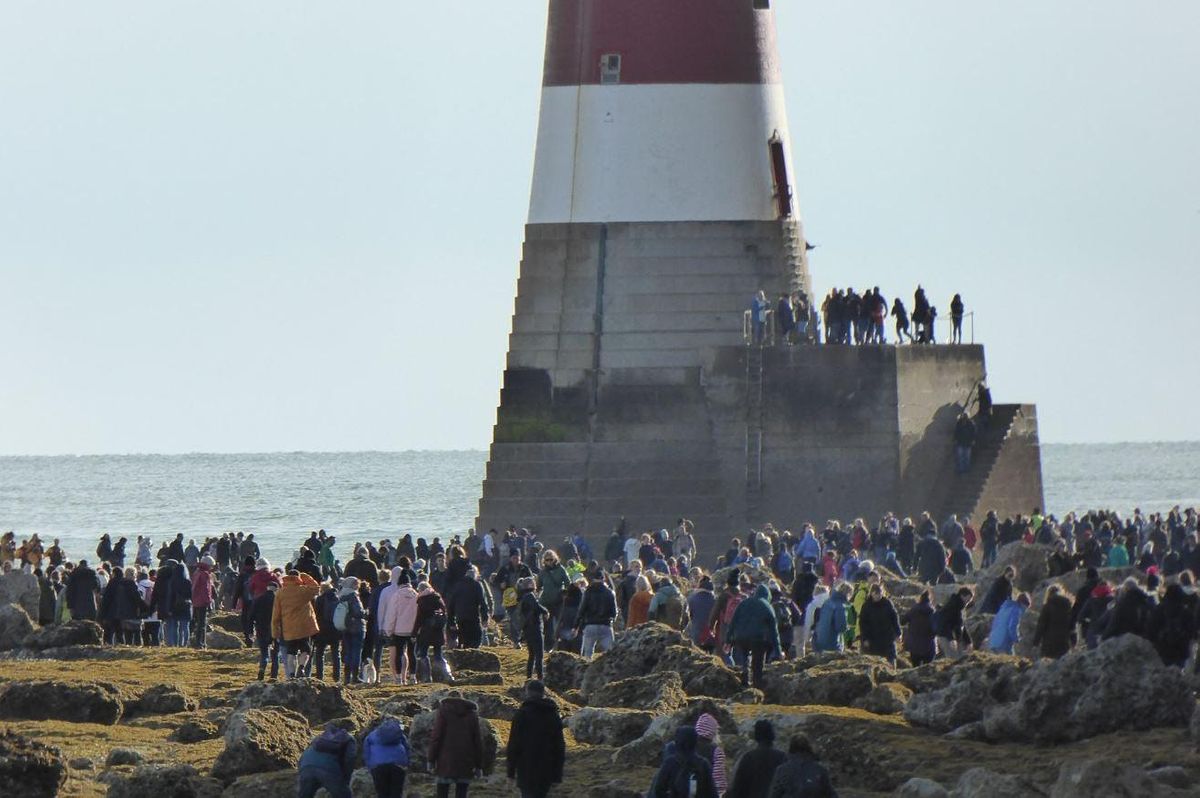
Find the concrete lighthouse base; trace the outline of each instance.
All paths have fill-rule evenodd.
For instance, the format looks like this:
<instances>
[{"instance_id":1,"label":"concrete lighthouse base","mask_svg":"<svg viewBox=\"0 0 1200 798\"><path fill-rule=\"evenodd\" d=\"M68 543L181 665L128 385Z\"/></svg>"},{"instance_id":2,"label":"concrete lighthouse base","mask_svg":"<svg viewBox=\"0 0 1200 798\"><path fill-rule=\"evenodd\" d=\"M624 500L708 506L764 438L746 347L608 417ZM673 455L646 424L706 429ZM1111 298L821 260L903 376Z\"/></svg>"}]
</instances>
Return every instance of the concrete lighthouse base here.
<instances>
[{"instance_id":1,"label":"concrete lighthouse base","mask_svg":"<svg viewBox=\"0 0 1200 798\"><path fill-rule=\"evenodd\" d=\"M521 271L508 360L477 524L481 529L528 526L549 539L579 531L598 544L623 515L632 529L669 527L681 516L694 520L702 550L711 553L752 524L771 521L783 527L884 512L974 513L985 507L1003 513L1028 512L1042 500L1036 415L1032 406L998 406L992 426L983 434L971 473L954 475L951 436L955 420L985 372L982 346L808 346L772 347L746 346L741 318L751 296L761 288L773 299L781 292L809 285L798 224L786 221L739 222L529 225Z\"/></svg>"}]
</instances>

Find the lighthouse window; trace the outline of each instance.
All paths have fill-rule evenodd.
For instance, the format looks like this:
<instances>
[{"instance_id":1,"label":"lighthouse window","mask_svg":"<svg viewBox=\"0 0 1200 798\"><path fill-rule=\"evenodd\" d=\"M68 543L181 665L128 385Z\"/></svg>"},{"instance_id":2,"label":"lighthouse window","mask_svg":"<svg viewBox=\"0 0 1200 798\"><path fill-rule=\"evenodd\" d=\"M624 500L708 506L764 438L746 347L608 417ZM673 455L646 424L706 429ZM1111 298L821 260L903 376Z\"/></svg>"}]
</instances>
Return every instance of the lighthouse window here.
<instances>
[{"instance_id":1,"label":"lighthouse window","mask_svg":"<svg viewBox=\"0 0 1200 798\"><path fill-rule=\"evenodd\" d=\"M600 66L600 84L616 84L620 82L621 60L621 55L617 54L606 54L601 57Z\"/></svg>"}]
</instances>

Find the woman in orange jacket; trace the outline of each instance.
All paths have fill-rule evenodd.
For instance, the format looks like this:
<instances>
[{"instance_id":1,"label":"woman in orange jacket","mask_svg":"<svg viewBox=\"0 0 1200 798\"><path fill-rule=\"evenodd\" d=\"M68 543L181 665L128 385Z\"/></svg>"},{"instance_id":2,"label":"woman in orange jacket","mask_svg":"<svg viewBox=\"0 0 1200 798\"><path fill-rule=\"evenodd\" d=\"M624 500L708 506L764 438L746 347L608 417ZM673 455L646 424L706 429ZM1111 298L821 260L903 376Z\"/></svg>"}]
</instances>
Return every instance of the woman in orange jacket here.
<instances>
[{"instance_id":1,"label":"woman in orange jacket","mask_svg":"<svg viewBox=\"0 0 1200 798\"><path fill-rule=\"evenodd\" d=\"M281 580L281 585L276 594L272 614L271 626L273 638L283 640L286 646L285 673L289 679L305 671L311 651L310 639L319 632L319 627L312 602L321 590L320 586L309 574L303 574L293 569Z\"/></svg>"}]
</instances>

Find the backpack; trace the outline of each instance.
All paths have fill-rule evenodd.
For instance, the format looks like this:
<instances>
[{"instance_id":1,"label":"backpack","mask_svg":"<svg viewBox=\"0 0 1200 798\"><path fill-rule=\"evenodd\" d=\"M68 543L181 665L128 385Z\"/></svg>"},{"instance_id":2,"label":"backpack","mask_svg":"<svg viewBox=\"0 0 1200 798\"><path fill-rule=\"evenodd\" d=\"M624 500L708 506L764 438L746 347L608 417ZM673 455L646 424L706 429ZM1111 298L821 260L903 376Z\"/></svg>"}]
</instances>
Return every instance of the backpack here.
<instances>
[{"instance_id":1,"label":"backpack","mask_svg":"<svg viewBox=\"0 0 1200 798\"><path fill-rule=\"evenodd\" d=\"M723 629L728 628L731 624L737 608L746 597L740 592L731 596L723 609L721 617L721 625Z\"/></svg>"},{"instance_id":2,"label":"backpack","mask_svg":"<svg viewBox=\"0 0 1200 798\"><path fill-rule=\"evenodd\" d=\"M793 627L794 622L788 602L784 599L780 599L772 603L775 614L778 628L782 632Z\"/></svg>"},{"instance_id":3,"label":"backpack","mask_svg":"<svg viewBox=\"0 0 1200 798\"><path fill-rule=\"evenodd\" d=\"M698 766L693 757L684 757L676 755L681 764L676 770L667 789L667 797L672 798L691 798L697 794L699 786Z\"/></svg>"},{"instance_id":4,"label":"backpack","mask_svg":"<svg viewBox=\"0 0 1200 798\"><path fill-rule=\"evenodd\" d=\"M332 624L335 629L340 632L346 632L349 618L349 597L337 601L332 614Z\"/></svg>"},{"instance_id":5,"label":"backpack","mask_svg":"<svg viewBox=\"0 0 1200 798\"><path fill-rule=\"evenodd\" d=\"M423 620L421 628L418 633L418 636L421 641L433 641L439 639L444 633L446 625L446 614L443 609L439 608Z\"/></svg>"},{"instance_id":6,"label":"backpack","mask_svg":"<svg viewBox=\"0 0 1200 798\"><path fill-rule=\"evenodd\" d=\"M509 587L505 587L502 593L502 604L506 609L510 609L517 605L518 599L516 587L510 586Z\"/></svg>"}]
</instances>

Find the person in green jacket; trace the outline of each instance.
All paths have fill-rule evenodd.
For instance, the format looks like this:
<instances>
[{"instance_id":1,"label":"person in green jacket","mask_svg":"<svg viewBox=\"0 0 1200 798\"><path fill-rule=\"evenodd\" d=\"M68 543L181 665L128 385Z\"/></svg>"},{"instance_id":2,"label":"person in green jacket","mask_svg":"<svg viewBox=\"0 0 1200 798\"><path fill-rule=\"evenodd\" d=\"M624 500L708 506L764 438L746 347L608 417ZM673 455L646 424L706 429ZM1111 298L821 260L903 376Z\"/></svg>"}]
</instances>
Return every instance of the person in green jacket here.
<instances>
[{"instance_id":1,"label":"person in green jacket","mask_svg":"<svg viewBox=\"0 0 1200 798\"><path fill-rule=\"evenodd\" d=\"M538 576L538 583L540 588L539 601L550 612L545 622L544 636L547 646L553 646L557 638L556 624L562 604L564 592L571 582L571 576L554 550L546 550L542 557L542 569Z\"/></svg>"},{"instance_id":2,"label":"person in green jacket","mask_svg":"<svg viewBox=\"0 0 1200 798\"><path fill-rule=\"evenodd\" d=\"M322 577L327 578L336 577L336 561L333 551L333 547L336 542L336 538L329 536L324 539L316 558L317 565L321 568Z\"/></svg>"},{"instance_id":3,"label":"person in green jacket","mask_svg":"<svg viewBox=\"0 0 1200 798\"><path fill-rule=\"evenodd\" d=\"M762 686L765 657L769 652L780 650L780 641L777 620L770 601L770 589L765 585L759 585L752 596L739 603L725 632L726 642L739 650L742 669L741 680L757 688ZM748 669L751 673L748 679Z\"/></svg>"},{"instance_id":4,"label":"person in green jacket","mask_svg":"<svg viewBox=\"0 0 1200 798\"><path fill-rule=\"evenodd\" d=\"M1113 568L1118 567L1127 567L1130 563L1126 542L1124 536L1119 536L1114 539L1107 556L1107 567Z\"/></svg>"}]
</instances>

